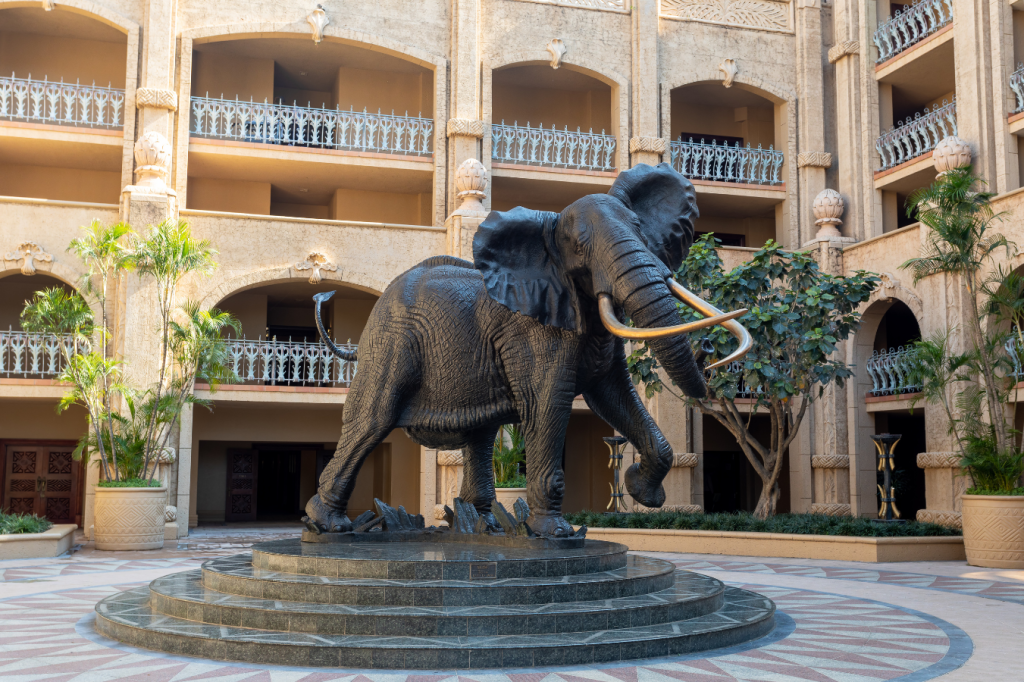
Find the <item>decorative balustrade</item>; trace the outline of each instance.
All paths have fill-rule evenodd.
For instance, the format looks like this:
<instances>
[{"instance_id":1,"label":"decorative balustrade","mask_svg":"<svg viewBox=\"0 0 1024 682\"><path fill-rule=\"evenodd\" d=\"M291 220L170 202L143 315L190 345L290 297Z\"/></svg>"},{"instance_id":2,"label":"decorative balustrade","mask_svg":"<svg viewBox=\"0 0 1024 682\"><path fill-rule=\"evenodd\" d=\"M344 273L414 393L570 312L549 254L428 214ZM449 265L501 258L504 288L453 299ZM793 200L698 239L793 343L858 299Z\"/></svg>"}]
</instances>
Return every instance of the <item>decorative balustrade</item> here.
<instances>
[{"instance_id":1,"label":"decorative balustrade","mask_svg":"<svg viewBox=\"0 0 1024 682\"><path fill-rule=\"evenodd\" d=\"M242 339L231 339L227 343L231 366L238 378L239 383L263 385L288 385L348 387L354 377L357 367L357 361L345 361L333 355L328 347L322 342L263 340ZM343 349L356 350L356 344L337 344Z\"/></svg>"},{"instance_id":2,"label":"decorative balustrade","mask_svg":"<svg viewBox=\"0 0 1024 682\"><path fill-rule=\"evenodd\" d=\"M876 29L873 35L873 39L879 54L876 63L881 63L897 55L950 23L953 17L953 9L952 0L916 0L910 7L896 13Z\"/></svg>"},{"instance_id":3,"label":"decorative balustrade","mask_svg":"<svg viewBox=\"0 0 1024 682\"><path fill-rule=\"evenodd\" d=\"M71 344L71 350L75 353L88 351L88 345L79 339L77 343L72 336L61 337L47 334L10 330L0 332L0 376L7 378L54 378L62 372L65 366L64 357L61 348L62 343Z\"/></svg>"},{"instance_id":4,"label":"decorative balustrade","mask_svg":"<svg viewBox=\"0 0 1024 682\"><path fill-rule=\"evenodd\" d=\"M582 132L579 128L574 132L567 129L558 130L553 126L549 129L542 127L508 125L492 125L492 157L494 161L514 164L598 171L613 171L616 167L615 153L617 141L615 137L604 133Z\"/></svg>"},{"instance_id":5,"label":"decorative balustrade","mask_svg":"<svg viewBox=\"0 0 1024 682\"><path fill-rule=\"evenodd\" d=\"M41 81L29 78L16 78L13 73L10 77L0 77L0 119L92 128L123 128L125 90L77 83L51 82L45 78Z\"/></svg>"},{"instance_id":6,"label":"decorative balustrade","mask_svg":"<svg viewBox=\"0 0 1024 682\"><path fill-rule=\"evenodd\" d=\"M1019 113L1024 110L1024 65L1018 63L1018 69L1010 76L1010 86L1015 96L1015 106L1011 113Z\"/></svg>"},{"instance_id":7,"label":"decorative balustrade","mask_svg":"<svg viewBox=\"0 0 1024 682\"><path fill-rule=\"evenodd\" d=\"M1008 338L1005 345L1009 360L1013 368L1011 375L1019 382L1024 380L1024 350L1017 334L1015 326L1013 329L1013 335Z\"/></svg>"},{"instance_id":8,"label":"decorative balustrade","mask_svg":"<svg viewBox=\"0 0 1024 682\"><path fill-rule=\"evenodd\" d=\"M391 114L373 113L270 103L197 97L191 97L191 132L192 136L271 144L419 156L431 156L435 124L431 119Z\"/></svg>"},{"instance_id":9,"label":"decorative balustrade","mask_svg":"<svg viewBox=\"0 0 1024 682\"><path fill-rule=\"evenodd\" d=\"M738 141L734 147L724 143L720 145L713 140L710 144L691 140L685 141L681 139L670 144L671 160L674 168L689 179L707 180L748 184L777 185L783 183L780 174L785 155L771 146L767 149L746 147L740 147Z\"/></svg>"},{"instance_id":10,"label":"decorative balustrade","mask_svg":"<svg viewBox=\"0 0 1024 682\"><path fill-rule=\"evenodd\" d=\"M910 380L911 371L916 363L916 349L911 346L900 348L873 352L871 357L866 364L867 371L872 380L873 387L870 393L874 396L895 395L920 392L921 387Z\"/></svg>"},{"instance_id":11,"label":"decorative balustrade","mask_svg":"<svg viewBox=\"0 0 1024 682\"><path fill-rule=\"evenodd\" d=\"M879 171L892 168L929 152L943 139L957 134L956 111L956 98L951 103L944 100L941 105L936 104L930 111L926 108L924 112L915 114L877 138L876 149L879 153L881 165Z\"/></svg>"}]
</instances>

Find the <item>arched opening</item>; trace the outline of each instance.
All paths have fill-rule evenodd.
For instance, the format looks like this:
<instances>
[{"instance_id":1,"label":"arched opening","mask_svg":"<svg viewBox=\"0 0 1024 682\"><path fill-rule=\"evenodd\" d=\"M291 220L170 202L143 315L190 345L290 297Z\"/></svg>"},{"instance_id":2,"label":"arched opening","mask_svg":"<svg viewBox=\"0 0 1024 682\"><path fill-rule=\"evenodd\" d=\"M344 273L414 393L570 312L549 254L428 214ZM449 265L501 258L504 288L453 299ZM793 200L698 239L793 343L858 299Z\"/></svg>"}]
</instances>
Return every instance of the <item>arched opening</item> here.
<instances>
[{"instance_id":1,"label":"arched opening","mask_svg":"<svg viewBox=\"0 0 1024 682\"><path fill-rule=\"evenodd\" d=\"M764 484L740 447L735 437L714 418L706 415L702 417L704 512L734 512L739 511L754 512ZM777 509L777 513L786 513L790 511L789 465L788 451L783 456L782 473L779 479L781 492ZM753 415L750 422L750 430L761 444L770 442L770 418L766 415Z\"/></svg>"},{"instance_id":2,"label":"arched opening","mask_svg":"<svg viewBox=\"0 0 1024 682\"><path fill-rule=\"evenodd\" d=\"M315 493L320 475L333 454L343 424L344 400L357 366L332 357L320 341L314 318L313 294L335 290L335 296L323 307L322 317L330 335L340 344L357 343L378 296L345 284L326 280L314 285L300 279L256 286L230 295L215 307L235 314L242 324L242 334L228 342L240 384L212 394L214 410L196 409L193 430L193 446L199 457L193 472L197 492L194 513L199 524L234 522L297 522L308 499ZM374 498L415 511L419 506L420 448L397 429L364 461L349 508L351 518L371 508Z\"/></svg>"},{"instance_id":3,"label":"arched opening","mask_svg":"<svg viewBox=\"0 0 1024 682\"><path fill-rule=\"evenodd\" d=\"M432 164L424 163L414 169L334 163L311 153L308 160L275 156L278 152L315 150L343 154L366 154L428 160L434 152L434 72L418 63L377 50L329 38L315 45L306 34L280 37L249 37L242 39L213 39L193 44L190 135L201 144L189 152L187 208L253 214L423 225L432 223ZM261 154L231 155L217 152L225 143L249 142L261 150Z\"/></svg>"},{"instance_id":4,"label":"arched opening","mask_svg":"<svg viewBox=\"0 0 1024 682\"><path fill-rule=\"evenodd\" d=\"M116 204L120 195L125 102L127 34L94 18L64 9L59 4L49 13L38 7L20 7L0 10L0 109L9 112L4 118L17 126L7 127L0 121L0 186L4 195L48 199ZM54 134L53 126L60 126L62 135Z\"/></svg>"},{"instance_id":5,"label":"arched opening","mask_svg":"<svg viewBox=\"0 0 1024 682\"><path fill-rule=\"evenodd\" d=\"M0 469L0 509L43 516L55 523L81 523L84 478L81 465L72 460L71 453L88 426L86 411L76 406L58 415L55 409L63 390L51 383L63 367L56 338L45 335L25 332L20 325L20 314L35 292L54 286L72 290L69 285L54 277L40 273L32 276L17 274L0 277L0 386L34 388L31 396L0 397L0 461L3 465Z\"/></svg>"},{"instance_id":6,"label":"arched opening","mask_svg":"<svg viewBox=\"0 0 1024 682\"><path fill-rule=\"evenodd\" d=\"M541 210L560 211L582 196L606 191L617 165L618 123L615 113L616 89L605 81L568 65L553 70L547 63L505 66L492 72L491 140L493 179L491 205L496 210L508 210L519 205ZM559 171L540 180L527 174L532 168ZM574 176L605 172L609 177L594 178Z\"/></svg>"},{"instance_id":7,"label":"arched opening","mask_svg":"<svg viewBox=\"0 0 1024 682\"><path fill-rule=\"evenodd\" d=\"M785 105L748 86L739 83L724 89L720 81L695 83L671 90L670 143L671 162L677 170L695 183L701 215L696 226L698 234L713 232L725 247L760 247L770 239L779 239L786 161L784 151L786 132Z\"/></svg>"}]
</instances>

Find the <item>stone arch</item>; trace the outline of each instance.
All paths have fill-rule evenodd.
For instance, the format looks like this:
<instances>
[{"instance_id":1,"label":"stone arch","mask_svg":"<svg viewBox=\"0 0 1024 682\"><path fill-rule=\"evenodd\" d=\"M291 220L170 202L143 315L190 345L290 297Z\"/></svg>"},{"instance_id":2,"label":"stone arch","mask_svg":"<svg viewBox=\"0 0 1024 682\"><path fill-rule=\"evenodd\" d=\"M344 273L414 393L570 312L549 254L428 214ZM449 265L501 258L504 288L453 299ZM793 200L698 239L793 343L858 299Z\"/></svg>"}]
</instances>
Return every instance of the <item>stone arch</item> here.
<instances>
[{"instance_id":1,"label":"stone arch","mask_svg":"<svg viewBox=\"0 0 1024 682\"><path fill-rule=\"evenodd\" d=\"M73 290L80 293L80 282L84 272L68 266L57 260L50 263L38 263L36 276L41 276L42 279L53 279L69 287ZM21 274L20 267L9 267L0 271L0 287L3 287L3 280L10 276ZM92 311L95 320L99 320L101 316L101 311L96 301L82 296Z\"/></svg>"},{"instance_id":2,"label":"stone arch","mask_svg":"<svg viewBox=\"0 0 1024 682\"><path fill-rule=\"evenodd\" d=\"M272 267L252 271L214 284L198 295L201 307L205 309L213 307L233 295L265 285L293 281L306 281L309 277L309 271L300 271L293 267ZM387 283L374 281L360 281L340 278L336 273L322 271L323 281L333 283L375 295L380 296Z\"/></svg>"},{"instance_id":3,"label":"stone arch","mask_svg":"<svg viewBox=\"0 0 1024 682\"><path fill-rule=\"evenodd\" d=\"M56 6L56 10L64 10L90 17L119 30L130 37L134 31L137 43L139 24L133 20L117 13L104 6L88 0L62 0ZM38 0L34 2L22 0L0 0L0 10L11 8L28 8L39 9L41 4Z\"/></svg>"},{"instance_id":4,"label":"stone arch","mask_svg":"<svg viewBox=\"0 0 1024 682\"><path fill-rule=\"evenodd\" d=\"M617 141L617 166L621 169L629 168L628 146L629 132L629 78L584 55L567 52L558 67L587 75L612 87L612 119ZM483 156L485 165L490 169L491 149L490 129L492 110L493 84L493 71L513 66L550 65L551 56L546 49L514 49L482 63L482 116L484 125Z\"/></svg>"}]
</instances>

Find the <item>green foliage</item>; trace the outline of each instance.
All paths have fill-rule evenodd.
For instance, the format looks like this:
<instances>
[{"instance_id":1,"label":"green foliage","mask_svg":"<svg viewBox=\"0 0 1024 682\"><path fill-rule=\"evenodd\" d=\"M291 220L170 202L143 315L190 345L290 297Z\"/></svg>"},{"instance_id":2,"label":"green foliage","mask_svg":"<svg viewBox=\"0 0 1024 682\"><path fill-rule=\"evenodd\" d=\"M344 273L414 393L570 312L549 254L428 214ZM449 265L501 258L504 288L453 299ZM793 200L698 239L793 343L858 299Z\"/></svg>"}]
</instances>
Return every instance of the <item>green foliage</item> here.
<instances>
[{"instance_id":1,"label":"green foliage","mask_svg":"<svg viewBox=\"0 0 1024 682\"><path fill-rule=\"evenodd\" d=\"M747 262L726 273L717 252L713 235L705 235L693 244L675 279L715 307L726 311L746 308L749 312L737 319L753 336L752 350L733 366L713 370L708 377L708 398L702 401L686 400L706 415L712 416L734 435L764 485L755 514L763 518L773 515L779 492L778 482L784 453L795 436L810 403L821 395L825 387L834 382L840 387L853 372L835 352L838 343L848 338L859 326L860 308L880 281L874 274L860 271L845 277L822 272L812 252L787 252L771 240ZM643 384L647 397L666 388L657 372L658 364L646 345L639 343L629 355L627 365L634 384ZM735 402L744 386L771 419L771 443L761 444L749 430L749 419L736 409ZM699 346L710 350L709 363L726 356L736 349L738 341L725 329L719 326L706 330ZM681 321L699 320L699 314L680 303L679 310Z\"/></svg>"},{"instance_id":2,"label":"green foliage","mask_svg":"<svg viewBox=\"0 0 1024 682\"><path fill-rule=\"evenodd\" d=\"M33 515L18 513L7 513L0 511L0 534L22 534L41 533L50 529L54 525L49 520Z\"/></svg>"},{"instance_id":3,"label":"green foliage","mask_svg":"<svg viewBox=\"0 0 1024 682\"><path fill-rule=\"evenodd\" d=\"M95 330L92 310L83 297L76 292L70 292L58 286L35 292L32 298L28 301L20 316L20 322L23 329L30 332L44 333L64 337L71 336L73 340L87 343Z\"/></svg>"},{"instance_id":4,"label":"green foliage","mask_svg":"<svg viewBox=\"0 0 1024 682\"><path fill-rule=\"evenodd\" d=\"M137 477L119 480L106 480L97 482L97 487L114 488L159 487L161 482L148 478Z\"/></svg>"},{"instance_id":5,"label":"green foliage","mask_svg":"<svg viewBox=\"0 0 1024 682\"><path fill-rule=\"evenodd\" d=\"M519 425L506 424L501 427L495 439L492 452L492 458L495 486L501 488L525 487L525 476L520 474L520 464L525 462L525 437ZM523 485L518 484L522 481Z\"/></svg>"},{"instance_id":6,"label":"green foliage","mask_svg":"<svg viewBox=\"0 0 1024 682\"><path fill-rule=\"evenodd\" d=\"M622 528L753 532L862 537L889 537L958 536L961 532L940 525L913 521L901 523L879 523L866 518L841 517L807 514L779 514L767 519L760 519L750 513L714 513L648 512L616 515L590 511L566 513L565 518L574 525L585 525L591 528Z\"/></svg>"},{"instance_id":7,"label":"green foliage","mask_svg":"<svg viewBox=\"0 0 1024 682\"><path fill-rule=\"evenodd\" d=\"M1024 496L1024 487L1017 487L1010 490L1004 490L979 487L972 487L965 490L968 495L984 495L1007 496Z\"/></svg>"},{"instance_id":8,"label":"green foliage","mask_svg":"<svg viewBox=\"0 0 1024 682\"><path fill-rule=\"evenodd\" d=\"M968 472L977 488L995 491L1002 491L995 494L1008 494L1018 486L1018 482L1024 471L1024 452L1014 451L1000 451L993 436L989 434L983 436L968 435L965 440L961 464Z\"/></svg>"}]
</instances>

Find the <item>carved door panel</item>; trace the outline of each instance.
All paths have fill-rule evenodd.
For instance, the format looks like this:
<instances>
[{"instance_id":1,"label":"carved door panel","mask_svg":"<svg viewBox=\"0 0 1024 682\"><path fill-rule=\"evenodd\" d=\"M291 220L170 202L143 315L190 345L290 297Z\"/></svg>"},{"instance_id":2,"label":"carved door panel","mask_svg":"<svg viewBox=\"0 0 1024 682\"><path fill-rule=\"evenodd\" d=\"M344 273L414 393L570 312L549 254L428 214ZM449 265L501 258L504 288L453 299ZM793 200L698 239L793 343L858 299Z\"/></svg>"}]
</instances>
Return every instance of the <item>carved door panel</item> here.
<instances>
[{"instance_id":1,"label":"carved door panel","mask_svg":"<svg viewBox=\"0 0 1024 682\"><path fill-rule=\"evenodd\" d=\"M4 446L4 508L10 512L34 514L48 518L53 523L76 523L79 464L72 459L73 445L9 444Z\"/></svg>"},{"instance_id":2,"label":"carved door panel","mask_svg":"<svg viewBox=\"0 0 1024 682\"><path fill-rule=\"evenodd\" d=\"M225 517L225 521L255 521L257 512L258 450L230 449L227 452L227 487Z\"/></svg>"}]
</instances>

